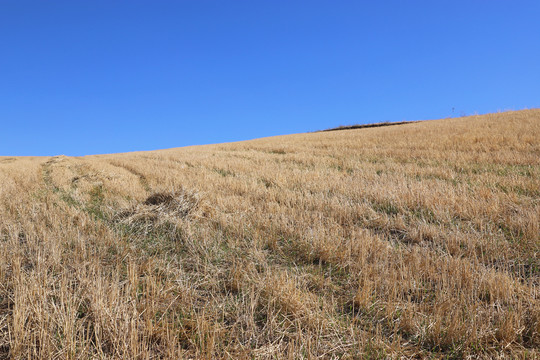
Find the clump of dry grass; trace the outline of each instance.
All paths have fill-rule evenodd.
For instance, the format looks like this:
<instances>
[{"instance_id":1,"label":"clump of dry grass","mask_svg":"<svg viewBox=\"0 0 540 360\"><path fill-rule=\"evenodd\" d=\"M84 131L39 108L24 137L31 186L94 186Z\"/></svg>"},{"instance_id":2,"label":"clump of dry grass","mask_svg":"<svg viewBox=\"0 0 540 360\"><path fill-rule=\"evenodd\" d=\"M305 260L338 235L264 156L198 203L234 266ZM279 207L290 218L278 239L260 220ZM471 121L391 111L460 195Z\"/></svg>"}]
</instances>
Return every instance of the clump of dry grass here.
<instances>
[{"instance_id":1,"label":"clump of dry grass","mask_svg":"<svg viewBox=\"0 0 540 360\"><path fill-rule=\"evenodd\" d=\"M180 187L180 190L169 192L155 192L149 196L141 203L137 203L126 209L120 211L115 214L115 220L120 223L129 225L138 224L143 224L150 227L159 226L165 223L174 223L179 220L186 219L197 215L195 215L200 206L200 199L197 193L188 191Z\"/></svg>"},{"instance_id":2,"label":"clump of dry grass","mask_svg":"<svg viewBox=\"0 0 540 360\"><path fill-rule=\"evenodd\" d=\"M540 234L540 109L407 124L285 136L245 142L147 152L86 157L24 158L0 159L0 358L142 358L249 358L272 359L307 358L538 358L540 343ZM177 189L155 192L151 189Z\"/></svg>"}]
</instances>

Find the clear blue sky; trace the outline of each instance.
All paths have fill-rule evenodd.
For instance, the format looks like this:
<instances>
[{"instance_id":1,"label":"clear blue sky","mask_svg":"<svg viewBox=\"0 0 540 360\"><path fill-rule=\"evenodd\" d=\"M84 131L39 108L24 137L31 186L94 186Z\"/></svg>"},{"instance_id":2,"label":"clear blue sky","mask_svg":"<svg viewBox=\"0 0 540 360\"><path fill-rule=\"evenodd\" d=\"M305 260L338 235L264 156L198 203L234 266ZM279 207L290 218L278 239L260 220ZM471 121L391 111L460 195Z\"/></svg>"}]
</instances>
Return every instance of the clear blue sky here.
<instances>
[{"instance_id":1,"label":"clear blue sky","mask_svg":"<svg viewBox=\"0 0 540 360\"><path fill-rule=\"evenodd\" d=\"M510 109L540 107L540 1L315 1L198 0L186 1L45 1L1 0L0 8L0 155L78 155L146 150L241 140L274 135L303 132L349 124L437 118Z\"/></svg>"}]
</instances>

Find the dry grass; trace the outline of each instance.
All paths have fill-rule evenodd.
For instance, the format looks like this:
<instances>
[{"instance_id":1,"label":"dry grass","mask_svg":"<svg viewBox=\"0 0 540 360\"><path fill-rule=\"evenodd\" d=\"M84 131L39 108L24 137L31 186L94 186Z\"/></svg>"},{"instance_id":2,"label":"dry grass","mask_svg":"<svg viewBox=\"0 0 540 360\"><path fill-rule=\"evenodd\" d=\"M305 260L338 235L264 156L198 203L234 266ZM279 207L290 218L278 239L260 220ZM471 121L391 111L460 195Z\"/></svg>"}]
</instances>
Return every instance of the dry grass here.
<instances>
[{"instance_id":1,"label":"dry grass","mask_svg":"<svg viewBox=\"0 0 540 360\"><path fill-rule=\"evenodd\" d=\"M284 136L237 143L105 156L37 158L0 158L0 358L142 358L280 358L421 358L425 357L536 358L540 355L540 235L540 109L391 126Z\"/></svg>"}]
</instances>

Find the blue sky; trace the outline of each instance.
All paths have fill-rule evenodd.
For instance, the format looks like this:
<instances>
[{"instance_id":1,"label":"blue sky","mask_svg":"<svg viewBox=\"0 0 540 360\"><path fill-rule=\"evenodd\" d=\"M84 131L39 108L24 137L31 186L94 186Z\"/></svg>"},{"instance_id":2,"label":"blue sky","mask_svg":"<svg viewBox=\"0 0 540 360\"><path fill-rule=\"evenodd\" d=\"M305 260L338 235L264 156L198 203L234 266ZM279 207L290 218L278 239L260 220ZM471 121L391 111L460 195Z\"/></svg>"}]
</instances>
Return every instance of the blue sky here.
<instances>
[{"instance_id":1,"label":"blue sky","mask_svg":"<svg viewBox=\"0 0 540 360\"><path fill-rule=\"evenodd\" d=\"M467 114L540 107L540 2L536 1L256 1L204 1L46 1L2 0L0 6L0 155L79 155L147 150L241 140L283 134L303 132L350 124L439 118Z\"/></svg>"}]
</instances>

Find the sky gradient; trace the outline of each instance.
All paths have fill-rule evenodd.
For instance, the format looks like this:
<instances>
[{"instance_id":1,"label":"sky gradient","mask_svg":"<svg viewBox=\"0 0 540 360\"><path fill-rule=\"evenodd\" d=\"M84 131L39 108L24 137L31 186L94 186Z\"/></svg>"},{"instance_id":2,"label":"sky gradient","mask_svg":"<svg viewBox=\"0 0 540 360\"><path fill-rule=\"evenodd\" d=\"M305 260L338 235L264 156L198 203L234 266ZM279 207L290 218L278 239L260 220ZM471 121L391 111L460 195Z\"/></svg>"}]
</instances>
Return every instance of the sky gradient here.
<instances>
[{"instance_id":1,"label":"sky gradient","mask_svg":"<svg viewBox=\"0 0 540 360\"><path fill-rule=\"evenodd\" d=\"M250 139L261 137L318 130L343 125L390 121L429 119L536 107L540 105L540 2L536 1L235 1L9 1L0 1L0 155L80 155L148 150Z\"/></svg>"}]
</instances>

